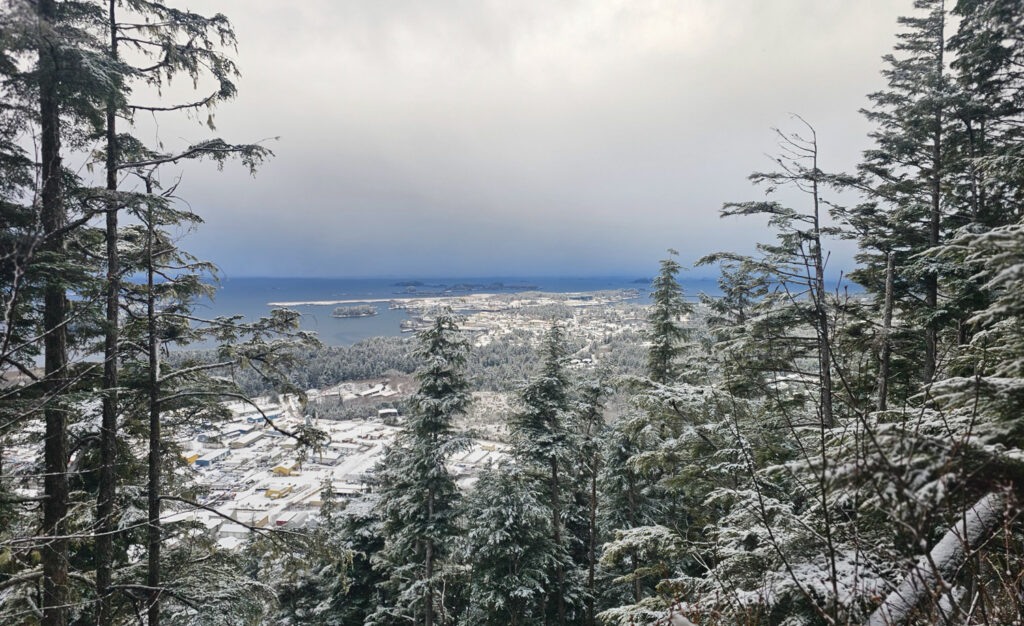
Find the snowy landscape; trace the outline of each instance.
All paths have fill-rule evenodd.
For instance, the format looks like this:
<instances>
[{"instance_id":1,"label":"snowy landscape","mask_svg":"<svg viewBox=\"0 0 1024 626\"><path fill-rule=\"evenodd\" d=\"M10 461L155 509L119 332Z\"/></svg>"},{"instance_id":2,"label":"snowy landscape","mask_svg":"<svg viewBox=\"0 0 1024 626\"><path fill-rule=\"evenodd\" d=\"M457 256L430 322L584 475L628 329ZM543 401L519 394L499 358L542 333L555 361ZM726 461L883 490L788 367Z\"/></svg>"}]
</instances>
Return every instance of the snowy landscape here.
<instances>
[{"instance_id":1,"label":"snowy landscape","mask_svg":"<svg viewBox=\"0 0 1024 626\"><path fill-rule=\"evenodd\" d=\"M0 4L0 626L1024 626L1024 0L880 0L876 2L659 0L365 1L6 0Z\"/></svg>"}]
</instances>

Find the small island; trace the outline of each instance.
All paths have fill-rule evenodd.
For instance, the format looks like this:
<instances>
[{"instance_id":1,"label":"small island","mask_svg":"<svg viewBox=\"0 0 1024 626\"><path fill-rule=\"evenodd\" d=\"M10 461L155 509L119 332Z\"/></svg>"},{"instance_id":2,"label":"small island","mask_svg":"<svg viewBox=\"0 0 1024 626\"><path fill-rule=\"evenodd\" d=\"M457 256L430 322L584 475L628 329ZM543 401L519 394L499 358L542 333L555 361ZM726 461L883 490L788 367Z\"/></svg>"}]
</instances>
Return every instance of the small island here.
<instances>
[{"instance_id":1,"label":"small island","mask_svg":"<svg viewBox=\"0 0 1024 626\"><path fill-rule=\"evenodd\" d=\"M357 305L355 306L340 306L335 308L330 316L337 318L347 318L368 317L377 315L378 311L376 307L371 305Z\"/></svg>"}]
</instances>

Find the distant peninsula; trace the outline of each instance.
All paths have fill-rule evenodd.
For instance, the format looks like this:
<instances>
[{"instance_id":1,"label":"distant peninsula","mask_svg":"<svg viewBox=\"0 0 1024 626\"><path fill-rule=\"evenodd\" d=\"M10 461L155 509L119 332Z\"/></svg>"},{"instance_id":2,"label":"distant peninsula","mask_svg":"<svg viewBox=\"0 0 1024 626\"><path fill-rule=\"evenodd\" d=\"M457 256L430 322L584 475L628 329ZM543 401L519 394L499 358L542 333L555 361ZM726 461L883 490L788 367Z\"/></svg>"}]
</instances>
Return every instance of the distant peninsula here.
<instances>
[{"instance_id":1,"label":"distant peninsula","mask_svg":"<svg viewBox=\"0 0 1024 626\"><path fill-rule=\"evenodd\" d=\"M453 293L509 291L532 291L540 289L539 285L531 284L505 284L504 282L480 283L430 284L415 280L404 280L392 284L396 287L405 287L405 294L416 292L418 296L435 295L445 295ZM417 291L421 287L431 288L431 291Z\"/></svg>"},{"instance_id":2,"label":"distant peninsula","mask_svg":"<svg viewBox=\"0 0 1024 626\"><path fill-rule=\"evenodd\" d=\"M348 318L369 317L377 315L378 311L376 307L371 305L356 305L354 306L340 306L335 308L331 315L336 318Z\"/></svg>"}]
</instances>

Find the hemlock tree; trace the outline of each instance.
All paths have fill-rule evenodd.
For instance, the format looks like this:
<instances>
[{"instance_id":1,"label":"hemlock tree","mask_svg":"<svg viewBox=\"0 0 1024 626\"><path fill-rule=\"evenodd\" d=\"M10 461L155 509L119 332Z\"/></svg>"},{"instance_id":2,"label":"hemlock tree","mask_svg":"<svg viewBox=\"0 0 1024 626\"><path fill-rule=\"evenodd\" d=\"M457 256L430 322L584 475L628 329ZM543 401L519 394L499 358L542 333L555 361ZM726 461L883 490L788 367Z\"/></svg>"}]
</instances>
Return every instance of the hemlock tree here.
<instances>
[{"instance_id":1,"label":"hemlock tree","mask_svg":"<svg viewBox=\"0 0 1024 626\"><path fill-rule=\"evenodd\" d=\"M409 400L410 414L403 429L379 466L379 506L383 519L384 547L378 555L378 564L389 577L382 585L390 596L367 621L371 624L386 624L406 620L431 626L439 613L443 621L448 621L444 599L438 592L438 582L447 563L452 540L459 532L456 524L460 495L446 464L448 457L468 446L468 441L454 432L453 421L465 412L470 400L469 385L463 373L468 345L461 337L457 319L446 310L436 317L430 327L418 334L419 348L416 354L424 362L415 375L420 388Z\"/></svg>"},{"instance_id":2,"label":"hemlock tree","mask_svg":"<svg viewBox=\"0 0 1024 626\"><path fill-rule=\"evenodd\" d=\"M767 346L757 341L751 341L749 324L756 314L756 306L768 293L768 282L756 260L745 257L720 259L718 285L722 295L715 298L701 292L700 300L705 310L704 315L708 330L708 335L703 345L704 350L714 361L727 392L738 396L755 396L763 393L765 368L762 364L770 358ZM710 260L706 258L697 261L696 266L710 264Z\"/></svg>"},{"instance_id":3,"label":"hemlock tree","mask_svg":"<svg viewBox=\"0 0 1024 626\"><path fill-rule=\"evenodd\" d=\"M939 267L934 260L913 255L941 243L947 210L944 201L944 189L949 183L949 137L951 130L952 85L946 65L946 0L915 0L914 7L923 13L918 16L901 17L898 22L907 29L897 35L896 53L883 57L889 66L882 72L888 82L888 89L869 95L874 107L862 112L877 127L871 134L876 146L865 152L861 167L874 196L897 214L896 221L914 227L904 232L908 238L897 247L911 251L911 256L898 259L903 265L896 268L896 275L908 278L897 283L897 301L903 310L924 324L924 352L921 364L921 377L927 384L936 378L939 329L947 321L939 306ZM875 293L884 294L884 285L873 281L868 287ZM923 307L916 296L923 292Z\"/></svg>"},{"instance_id":4,"label":"hemlock tree","mask_svg":"<svg viewBox=\"0 0 1024 626\"><path fill-rule=\"evenodd\" d=\"M221 142L175 154L144 150L143 143L135 135L135 113L142 111L154 116L175 112L207 112L207 124L213 129L212 113L217 104L234 97L236 91L232 81L238 70L222 50L235 44L230 22L221 14L209 17L144 0L121 3L114 0L75 3L74 11L82 12L97 33L96 58L109 68L110 78L100 87L96 115L103 119L102 133L104 149L96 154L105 171L105 258L106 262L104 298L106 307L104 328L102 417L100 431L100 461L96 519L97 528L96 565L97 623L106 624L111 620L108 588L111 583L113 541L116 530L116 466L119 409L118 404L118 377L123 275L128 275L132 268L121 268L119 213L145 213L146 195L119 191L128 175L182 158L222 158L229 154L254 157L251 167L268 153L258 146L230 146ZM139 101L170 83L177 75L185 73L197 84L200 79L213 78L218 88L194 101L150 103ZM126 121L125 128L118 129L119 121ZM141 87L144 95L135 93Z\"/></svg>"},{"instance_id":5,"label":"hemlock tree","mask_svg":"<svg viewBox=\"0 0 1024 626\"><path fill-rule=\"evenodd\" d=\"M195 601L204 596L214 596L224 610L245 610L253 603L245 584L237 585L237 573L217 569L211 546L192 541L181 529L163 526L162 517L166 502L196 507L188 492L193 488L175 476L183 461L175 442L179 429L194 429L204 422L220 420L225 412L220 403L227 398L249 402L227 374L233 369L254 369L278 390L300 393L283 379L283 369L294 362L296 350L319 345L308 333L297 330L298 313L274 309L269 316L245 324L236 318L201 319L194 314L195 302L211 293L212 286L206 279L215 268L177 248L173 230L198 219L194 214L173 208L169 195L155 193L154 182L147 177L148 209L140 218L142 222L122 231L127 266L143 268L145 284L125 284L124 301L128 319L120 331L129 347L123 356L123 399L129 427L123 439L132 431L144 433L148 450L145 490L131 484L131 494L145 494L145 506L129 501L123 508L133 511L145 508L145 590L148 624L157 626L165 612L179 617L194 610ZM167 362L163 357L170 349L206 340L219 343L214 361L180 358ZM308 426L294 433L281 430L263 415L266 425L284 435L296 438L304 448L322 445L323 434ZM119 572L119 577L136 575L136 562Z\"/></svg>"},{"instance_id":6,"label":"hemlock tree","mask_svg":"<svg viewBox=\"0 0 1024 626\"><path fill-rule=\"evenodd\" d=\"M806 196L806 206L798 209L773 200L726 203L721 212L723 217L739 215L765 216L776 233L776 244L758 244L762 254L757 261L759 272L768 278L771 285L764 299L758 303L757 318L750 323L752 331L749 341L774 341L775 348L784 356L774 364L776 373L799 385L811 381L817 396L818 421L827 429L835 425L833 406L834 394L832 377L833 361L832 349L833 335L830 319L830 300L825 281L825 272L828 256L823 245L824 240L839 233L838 228L825 225L826 207L833 206L822 196L826 187L839 184L838 177L826 174L819 168L819 147L815 128L798 116L794 116L804 127L802 132L786 133L775 130L785 157L776 159L778 170L751 174L753 183L765 185L767 194L775 193L781 187L792 188ZM729 260L749 263L750 259L729 253L705 256L701 263ZM816 360L816 368L808 373L802 361L809 358ZM777 387L779 383L777 376L773 386Z\"/></svg>"},{"instance_id":7,"label":"hemlock tree","mask_svg":"<svg viewBox=\"0 0 1024 626\"><path fill-rule=\"evenodd\" d=\"M599 478L603 505L600 512L600 524L603 536L611 536L618 531L631 529L653 523L659 495L656 482L638 468L633 461L636 456L655 448L660 440L659 434L646 417L631 413L622 417L608 428L604 435L601 457L603 461ZM619 581L628 584L629 592L616 598L621 603L630 600L639 603L643 592L640 578L636 576ZM632 554L625 564L629 572L635 572L640 566L638 554ZM615 589L604 592L602 598L607 603Z\"/></svg>"},{"instance_id":8,"label":"hemlock tree","mask_svg":"<svg viewBox=\"0 0 1024 626\"><path fill-rule=\"evenodd\" d=\"M321 504L317 526L305 533L297 533L281 538L260 538L251 550L253 558L259 559L259 569L266 584L273 588L278 601L274 623L316 626L341 626L354 623L346 613L346 598L352 581L349 577L353 554L346 547L345 527L330 479L325 479L321 485Z\"/></svg>"},{"instance_id":9,"label":"hemlock tree","mask_svg":"<svg viewBox=\"0 0 1024 626\"><path fill-rule=\"evenodd\" d=\"M36 339L4 364L23 364L35 345L49 344L53 372L19 391L34 395L48 385L53 390L32 402L51 418L44 444L55 471L45 471L47 487L56 495L46 498L44 517L62 526L43 529L43 613L48 623L61 623L91 610L88 569L95 563L96 621L103 625L120 619L109 607L113 595L138 600L139 560L129 558L137 533L124 531L122 513L135 514L138 486L131 448L139 441L138 388L144 388L151 452L148 508L159 518L160 500L174 495L162 491L152 477L174 452L159 430L167 412L185 410L180 383L194 385L187 394L205 397L208 409L229 389L205 374L219 365L207 364L160 370L160 352L167 344L185 344L202 335L233 344L227 363L265 365L277 359L285 346L270 341L270 334L294 331L295 315L276 313L267 320L241 327L233 320L219 320L214 331L191 315L190 301L208 290L193 270L204 271L210 267L178 252L174 237L151 237L158 247L147 265L137 228L118 226L119 211L159 229L198 221L194 215L170 210L174 198L120 189L133 174L152 181L155 168L189 159L239 159L252 169L270 152L260 146L207 139L177 152L149 149L129 132L135 129L134 113L211 111L217 103L234 96L235 65L220 49L235 43L229 22L220 14L210 18L147 1L94 0L87 2L14 2L2 20L4 90L15 95L16 122L36 121L43 130L40 215L20 225L22 241L5 283L17 329L27 327L23 311L38 309ZM190 102L139 102L137 88L153 98L171 78L183 72L198 83L212 76L216 89ZM187 594L159 582L159 543L168 539L153 521L148 549L153 554L147 611L152 625L159 621L159 597L187 598ZM84 153L100 144L85 169L101 164L107 179L103 189L91 189L61 166L62 154ZM139 289L123 278L146 271L153 278L153 257L182 262L176 267L155 269L157 288ZM68 506L70 498L95 495L96 520L86 520L85 506ZM185 573L182 564L203 562L196 570L209 572L214 559L176 559L175 571ZM96 429L92 417L98 390L102 412ZM104 216L103 234L90 221ZM4 143L4 172L12 166ZM160 390L175 391L175 398L159 397ZM131 377L121 376L125 364L132 365ZM104 340L100 350L91 342L100 335ZM118 52L127 48L134 65ZM139 368L139 352L148 365ZM69 353L83 362L70 363ZM159 218L150 219L155 204ZM212 114L204 120L212 130ZM126 496L115 487L124 483Z\"/></svg>"},{"instance_id":10,"label":"hemlock tree","mask_svg":"<svg viewBox=\"0 0 1024 626\"><path fill-rule=\"evenodd\" d=\"M602 452L605 465L600 475L607 506L602 513L603 529L613 544L616 537L640 527L656 523L652 514L664 504L664 491L658 483L662 475L660 462L652 462L653 457L661 458L659 451L664 442L673 440L673 424L679 420L660 411L632 410L608 429ZM673 258L679 253L670 249L668 258L661 260L659 273L652 283L652 300L644 336L649 342L646 377L630 377L621 383L636 395L649 386L660 387L671 385L685 375L680 358L686 350L690 331L682 324L684 316L693 314L693 307L685 301L684 293L676 278L681 266ZM626 583L631 592L618 600L639 602L646 588L642 577L635 574L643 568L640 549L630 546L623 550L624 556L613 563L602 558L604 569L614 572L623 568L628 573L614 578L611 592L616 592L615 585ZM610 542L602 545L602 554L609 550Z\"/></svg>"},{"instance_id":11,"label":"hemlock tree","mask_svg":"<svg viewBox=\"0 0 1024 626\"><path fill-rule=\"evenodd\" d=\"M92 285L96 258L89 219L97 214L97 204L80 177L63 165L68 151L83 148L96 128L94 88L111 77L108 65L94 62L95 39L84 27L80 13L52 0L9 2L0 9L0 74L3 98L3 202L5 231L20 238L4 254L4 315L3 374L13 367L27 382L8 394L2 434L23 426L27 420L42 417L42 465L36 477L42 477L42 523L35 526L38 545L25 544L10 554L12 562L30 566L21 585L40 583L32 597L22 597L29 613L38 615L44 625L64 625L78 601L77 591L85 587L71 567L71 551L80 544L67 536L78 532L82 508L68 504L79 495L69 485L69 425L76 423L94 368L78 361L96 332L94 302L67 296ZM36 143L37 156L26 163L21 157L20 141ZM39 355L44 369L39 374L32 370ZM22 172L31 176L18 182Z\"/></svg>"}]
</instances>

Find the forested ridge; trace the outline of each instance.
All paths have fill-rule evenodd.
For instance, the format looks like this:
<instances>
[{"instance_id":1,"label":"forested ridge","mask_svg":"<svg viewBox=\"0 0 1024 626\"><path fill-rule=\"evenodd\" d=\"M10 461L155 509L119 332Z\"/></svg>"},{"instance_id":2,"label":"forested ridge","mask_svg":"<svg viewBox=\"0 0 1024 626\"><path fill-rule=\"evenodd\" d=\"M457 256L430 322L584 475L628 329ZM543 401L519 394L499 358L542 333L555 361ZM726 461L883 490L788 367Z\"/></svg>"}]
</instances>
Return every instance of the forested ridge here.
<instances>
[{"instance_id":1,"label":"forested ridge","mask_svg":"<svg viewBox=\"0 0 1024 626\"><path fill-rule=\"evenodd\" d=\"M884 89L869 96L870 145L854 172L830 172L818 166L833 145L799 114L782 121L771 169L750 175L763 197L724 203L721 215L769 225L753 255L724 251L684 262L718 271L721 296L687 297L678 283L682 254L670 249L653 281L644 334L610 339L595 368L570 368L570 356L591 346L565 335L565 312L555 312L539 346L517 335L504 345L473 346L452 312L439 310L413 341L379 338L346 349L328 349L298 327L298 314L281 308L256 321L198 315L194 304L211 295L215 266L188 253L183 233L202 226L204 207L192 207L179 169L185 160L257 171L272 154L267 145L218 137L216 106L236 96L235 38L229 19L176 9L156 0L12 0L0 6L0 375L0 622L7 624L424 624L703 624L1018 624L1024 622L1024 187L1024 6L1023 0L915 0L895 27L895 48L884 57ZM317 523L294 530L248 525L249 540L228 551L199 523L166 521L170 513L205 508L176 435L229 417L226 400L246 402L301 455L322 451L329 439L313 422L285 432L255 403L254 394L287 394L391 372L414 373L416 390L405 403L403 427L376 467L368 493L342 499L325 483ZM446 462L471 444L456 427L477 390L515 392L506 460L459 487ZM195 120L195 137L167 145L140 127L165 115L186 115ZM857 243L857 263L836 285L829 247L842 238ZM194 97L172 100L171 79L195 85Z\"/></svg>"}]
</instances>

